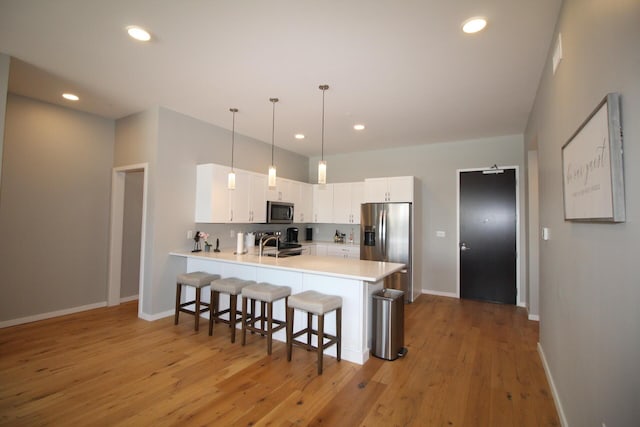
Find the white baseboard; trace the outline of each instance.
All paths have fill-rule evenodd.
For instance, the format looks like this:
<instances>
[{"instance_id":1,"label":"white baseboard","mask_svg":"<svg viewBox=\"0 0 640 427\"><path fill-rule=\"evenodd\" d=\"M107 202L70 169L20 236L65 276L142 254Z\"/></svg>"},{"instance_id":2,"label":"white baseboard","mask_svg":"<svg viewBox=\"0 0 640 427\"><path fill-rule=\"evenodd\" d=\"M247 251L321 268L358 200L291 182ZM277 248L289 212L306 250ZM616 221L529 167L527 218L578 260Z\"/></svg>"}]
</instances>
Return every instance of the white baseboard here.
<instances>
[{"instance_id":1,"label":"white baseboard","mask_svg":"<svg viewBox=\"0 0 640 427\"><path fill-rule=\"evenodd\" d=\"M552 394L562 427L568 427L568 423L565 415L563 409L552 375L548 366L544 352L542 347L539 341L537 345L539 355L541 359L546 376L548 382L550 386Z\"/></svg>"},{"instance_id":2,"label":"white baseboard","mask_svg":"<svg viewBox=\"0 0 640 427\"><path fill-rule=\"evenodd\" d=\"M106 307L107 303L106 301L97 303L61 310L29 316L0 322L0 328L4 328L8 327L47 319L66 315L98 308Z\"/></svg>"},{"instance_id":3,"label":"white baseboard","mask_svg":"<svg viewBox=\"0 0 640 427\"><path fill-rule=\"evenodd\" d=\"M160 313L152 314L148 314L140 311L138 314L138 317L144 320L149 321L153 321L168 317L175 315L175 311L176 310L172 309Z\"/></svg>"},{"instance_id":4,"label":"white baseboard","mask_svg":"<svg viewBox=\"0 0 640 427\"><path fill-rule=\"evenodd\" d=\"M540 319L539 315L529 314L528 317L529 320L534 321L538 321L539 323Z\"/></svg>"},{"instance_id":5,"label":"white baseboard","mask_svg":"<svg viewBox=\"0 0 640 427\"><path fill-rule=\"evenodd\" d=\"M123 303L139 299L139 295L138 294L130 296L121 298L120 299L120 303Z\"/></svg>"},{"instance_id":6,"label":"white baseboard","mask_svg":"<svg viewBox=\"0 0 640 427\"><path fill-rule=\"evenodd\" d=\"M527 306L526 302L521 301L517 303L518 308L519 307L523 307L526 308Z\"/></svg>"},{"instance_id":7,"label":"white baseboard","mask_svg":"<svg viewBox=\"0 0 640 427\"><path fill-rule=\"evenodd\" d=\"M455 293L438 291L422 289L422 294L426 294L440 296L455 298L458 298L457 294Z\"/></svg>"}]
</instances>

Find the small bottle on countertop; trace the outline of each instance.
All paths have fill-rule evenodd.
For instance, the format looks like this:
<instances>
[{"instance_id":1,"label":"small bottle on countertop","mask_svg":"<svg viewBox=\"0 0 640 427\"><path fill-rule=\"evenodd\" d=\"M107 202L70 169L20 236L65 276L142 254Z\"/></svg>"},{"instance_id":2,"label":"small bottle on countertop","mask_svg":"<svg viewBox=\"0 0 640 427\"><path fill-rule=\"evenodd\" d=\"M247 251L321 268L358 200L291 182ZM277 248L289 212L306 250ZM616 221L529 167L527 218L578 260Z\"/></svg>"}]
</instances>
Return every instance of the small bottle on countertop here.
<instances>
[{"instance_id":1,"label":"small bottle on countertop","mask_svg":"<svg viewBox=\"0 0 640 427\"><path fill-rule=\"evenodd\" d=\"M349 235L349 243L352 244L353 244L354 240L354 235L353 228L352 228Z\"/></svg>"}]
</instances>

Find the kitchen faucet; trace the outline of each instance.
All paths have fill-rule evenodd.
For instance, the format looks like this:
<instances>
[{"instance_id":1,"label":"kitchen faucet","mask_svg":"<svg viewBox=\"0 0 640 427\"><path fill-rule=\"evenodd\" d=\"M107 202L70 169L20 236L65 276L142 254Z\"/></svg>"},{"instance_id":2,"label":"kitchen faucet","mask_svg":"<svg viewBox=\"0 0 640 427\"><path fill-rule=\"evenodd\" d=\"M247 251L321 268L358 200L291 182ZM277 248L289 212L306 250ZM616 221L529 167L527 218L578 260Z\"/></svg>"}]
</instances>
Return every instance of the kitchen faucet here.
<instances>
[{"instance_id":1,"label":"kitchen faucet","mask_svg":"<svg viewBox=\"0 0 640 427\"><path fill-rule=\"evenodd\" d=\"M279 244L279 236L275 235L264 235L260 238L259 245L259 256L263 255L264 246L273 238L276 242L276 258L277 256Z\"/></svg>"}]
</instances>

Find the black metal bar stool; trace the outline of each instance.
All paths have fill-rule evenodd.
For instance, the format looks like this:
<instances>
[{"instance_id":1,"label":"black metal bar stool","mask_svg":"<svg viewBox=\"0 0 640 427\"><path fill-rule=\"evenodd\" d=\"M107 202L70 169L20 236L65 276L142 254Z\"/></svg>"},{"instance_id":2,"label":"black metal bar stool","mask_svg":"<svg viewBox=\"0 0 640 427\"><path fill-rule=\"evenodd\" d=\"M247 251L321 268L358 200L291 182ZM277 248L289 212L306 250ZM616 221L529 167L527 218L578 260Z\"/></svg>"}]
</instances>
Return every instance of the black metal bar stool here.
<instances>
[{"instance_id":1,"label":"black metal bar stool","mask_svg":"<svg viewBox=\"0 0 640 427\"><path fill-rule=\"evenodd\" d=\"M212 281L210 286L211 294L209 326L209 335L213 335L213 329L214 323L222 322L228 324L231 329L231 342L234 343L236 335L236 324L242 322L242 313L237 310L237 298L240 294L243 288L256 283L255 281L248 281L232 277L219 279ZM219 309L219 293L228 294L230 299L229 308L222 310ZM228 313L228 319L220 317Z\"/></svg>"},{"instance_id":2,"label":"black metal bar stool","mask_svg":"<svg viewBox=\"0 0 640 427\"><path fill-rule=\"evenodd\" d=\"M199 271L177 275L175 317L174 324L177 325L179 320L179 313L183 312L194 315L195 319L195 330L199 331L199 319L201 313L209 311L209 304L201 301L201 292L202 288L208 286L212 281L220 278L220 275L207 273ZM195 288L195 299L187 302L181 303L181 296L182 286L190 286ZM195 304L195 309L192 310L185 307L193 304Z\"/></svg>"},{"instance_id":3,"label":"black metal bar stool","mask_svg":"<svg viewBox=\"0 0 640 427\"><path fill-rule=\"evenodd\" d=\"M284 298L286 307L288 297L291 293L291 288L287 286L278 286L267 283L258 283L246 286L242 290L242 345L244 346L246 342L246 331L256 332L267 336L267 351L270 356L272 352L272 337L274 333L286 327L286 322L273 318L273 302ZM261 301L261 307L260 316L256 317L254 308L255 301ZM252 317L247 317L247 306L248 300L251 300L252 306ZM257 321L261 321L261 327L256 326ZM265 321L268 323L265 328Z\"/></svg>"},{"instance_id":4,"label":"black metal bar stool","mask_svg":"<svg viewBox=\"0 0 640 427\"><path fill-rule=\"evenodd\" d=\"M338 361L341 361L341 332L342 310L342 298L339 296L327 295L315 291L309 290L293 295L288 298L286 319L287 327L287 360L291 362L292 350L293 345L307 349L308 350L317 350L317 373L321 376L323 369L323 351L333 344L337 345L336 352ZM336 335L327 334L324 330L324 315L334 310L336 314ZM294 333L294 312L296 308L307 313L307 327ZM318 329L314 330L312 327L312 315L318 316ZM311 340L312 334L317 336L318 341L316 346L311 345ZM295 339L306 334L306 342L300 341Z\"/></svg>"}]
</instances>

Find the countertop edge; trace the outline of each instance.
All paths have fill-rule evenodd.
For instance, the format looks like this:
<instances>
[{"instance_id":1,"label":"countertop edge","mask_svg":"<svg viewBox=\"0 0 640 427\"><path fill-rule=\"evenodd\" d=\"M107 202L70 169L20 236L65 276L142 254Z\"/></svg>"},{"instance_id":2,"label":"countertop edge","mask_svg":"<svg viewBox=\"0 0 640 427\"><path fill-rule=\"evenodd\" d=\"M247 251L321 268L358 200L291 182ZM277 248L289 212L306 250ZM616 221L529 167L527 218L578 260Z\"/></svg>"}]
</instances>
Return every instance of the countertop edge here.
<instances>
[{"instance_id":1,"label":"countertop edge","mask_svg":"<svg viewBox=\"0 0 640 427\"><path fill-rule=\"evenodd\" d=\"M367 276L355 274L346 274L337 272L327 271L323 269L316 269L276 264L279 260L272 258L260 258L256 255L234 255L224 252L220 253L204 252L193 253L189 251L184 251L177 250L169 253L169 255L181 257L237 264L252 265L252 266L299 272L310 274L318 274L340 278L370 282L377 282L388 276L405 268L405 264L393 263L385 263L387 268L383 274L375 276ZM300 255L306 257L322 258L324 259L329 258L333 262L337 260L342 260L341 258L317 256L313 255ZM352 262L381 263L376 261L348 260ZM252 256L257 260L263 260L268 262L257 262L247 257ZM295 262L295 257L284 258L284 260L294 260L285 262Z\"/></svg>"}]
</instances>

